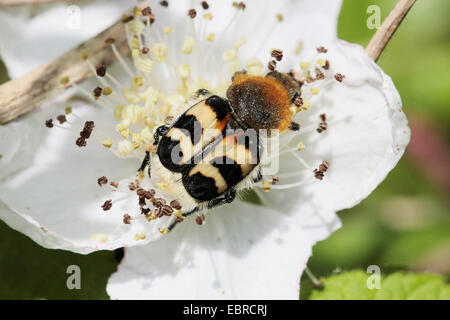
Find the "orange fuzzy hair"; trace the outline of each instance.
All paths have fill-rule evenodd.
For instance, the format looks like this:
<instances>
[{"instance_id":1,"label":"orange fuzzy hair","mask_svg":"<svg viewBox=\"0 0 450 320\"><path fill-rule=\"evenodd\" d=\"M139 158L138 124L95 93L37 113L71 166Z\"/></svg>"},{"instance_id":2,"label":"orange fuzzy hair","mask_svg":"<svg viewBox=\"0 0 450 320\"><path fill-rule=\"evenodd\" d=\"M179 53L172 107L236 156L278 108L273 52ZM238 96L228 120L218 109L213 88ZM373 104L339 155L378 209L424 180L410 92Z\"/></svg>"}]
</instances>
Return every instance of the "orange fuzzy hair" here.
<instances>
[{"instance_id":1,"label":"orange fuzzy hair","mask_svg":"<svg viewBox=\"0 0 450 320\"><path fill-rule=\"evenodd\" d=\"M277 80L273 77L251 76L241 73L235 75L232 83L227 91L227 96L234 110L246 124L255 129L278 129L280 132L288 129L291 123L292 112L290 111L291 101L288 90Z\"/></svg>"}]
</instances>

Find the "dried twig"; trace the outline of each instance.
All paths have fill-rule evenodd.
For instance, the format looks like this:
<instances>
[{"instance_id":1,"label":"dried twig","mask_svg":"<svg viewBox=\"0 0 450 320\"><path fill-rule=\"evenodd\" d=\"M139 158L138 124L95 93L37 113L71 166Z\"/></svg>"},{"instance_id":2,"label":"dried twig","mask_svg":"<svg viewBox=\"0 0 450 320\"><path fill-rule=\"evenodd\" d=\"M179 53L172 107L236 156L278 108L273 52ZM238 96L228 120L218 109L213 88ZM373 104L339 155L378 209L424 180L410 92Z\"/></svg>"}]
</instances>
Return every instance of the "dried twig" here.
<instances>
[{"instance_id":1,"label":"dried twig","mask_svg":"<svg viewBox=\"0 0 450 320\"><path fill-rule=\"evenodd\" d=\"M118 22L102 33L56 59L41 66L23 77L12 80L0 86L0 124L7 122L29 111L44 101L53 97L64 89L60 84L60 79L65 76L69 76L72 82L81 82L90 76L90 71L85 62L81 61L80 54L82 50L88 49L93 63L110 65L115 59L110 47L104 44L104 40L111 37L116 39L116 44L122 55L127 55L129 50L127 46L122 24ZM403 19L415 0L399 0L396 5L372 39L366 51L371 58L376 61L384 48ZM4 2L14 0L0 0Z\"/></svg>"},{"instance_id":2,"label":"dried twig","mask_svg":"<svg viewBox=\"0 0 450 320\"><path fill-rule=\"evenodd\" d=\"M382 52L393 35L408 12L415 2L417 0L399 0L395 6L383 22L381 26L372 38L369 44L366 49L368 56L375 61L377 61Z\"/></svg>"}]
</instances>

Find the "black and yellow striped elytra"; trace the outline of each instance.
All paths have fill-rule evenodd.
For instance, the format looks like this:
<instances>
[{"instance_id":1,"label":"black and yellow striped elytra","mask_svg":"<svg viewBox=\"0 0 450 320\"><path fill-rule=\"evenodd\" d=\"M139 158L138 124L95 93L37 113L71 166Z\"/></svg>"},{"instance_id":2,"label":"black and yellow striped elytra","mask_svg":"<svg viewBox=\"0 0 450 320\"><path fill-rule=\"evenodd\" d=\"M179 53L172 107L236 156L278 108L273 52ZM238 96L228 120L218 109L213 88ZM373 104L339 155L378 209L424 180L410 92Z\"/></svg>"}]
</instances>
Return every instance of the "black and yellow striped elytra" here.
<instances>
[{"instance_id":1,"label":"black and yellow striped elytra","mask_svg":"<svg viewBox=\"0 0 450 320\"><path fill-rule=\"evenodd\" d=\"M250 135L248 130L236 129L233 125L229 102L222 98L214 95L195 104L179 117L160 139L156 152L162 165L168 170L181 174L184 188L190 196L199 202L208 202L223 195L232 193L237 185L246 178L259 163L261 149L258 133L253 129Z\"/></svg>"}]
</instances>

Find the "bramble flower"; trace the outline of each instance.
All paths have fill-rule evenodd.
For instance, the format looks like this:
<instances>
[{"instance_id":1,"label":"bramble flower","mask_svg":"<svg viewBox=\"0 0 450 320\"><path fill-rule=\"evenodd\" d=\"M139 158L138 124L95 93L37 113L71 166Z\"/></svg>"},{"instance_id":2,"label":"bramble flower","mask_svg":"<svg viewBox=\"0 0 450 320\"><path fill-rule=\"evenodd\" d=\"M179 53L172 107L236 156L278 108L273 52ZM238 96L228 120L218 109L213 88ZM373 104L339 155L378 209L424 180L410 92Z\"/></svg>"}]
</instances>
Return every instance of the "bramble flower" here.
<instances>
[{"instance_id":1,"label":"bramble flower","mask_svg":"<svg viewBox=\"0 0 450 320\"><path fill-rule=\"evenodd\" d=\"M341 225L336 211L354 206L370 194L399 160L409 140L410 133L398 93L389 77L367 56L362 47L336 39L336 22L341 2L297 0L272 2L250 1L243 2L203 1L190 8L191 2L160 2L122 17L132 57L120 57L114 39L105 39L119 61L114 67L95 65L86 51L80 58L91 67L94 78L80 85L63 80L74 88L24 117L0 127L0 216L4 221L45 247L70 250L81 253L125 247L125 257L109 281L107 289L111 298L298 298L300 277L315 243L326 238ZM172 188L160 177L136 172L147 150L152 149L153 135L158 126L171 122L191 104L192 94L203 88L223 97L234 73L244 69L251 75L264 75L271 70L290 72L303 83L301 94L291 106L292 115L300 125L300 131L282 133L279 139L279 152L266 160L279 162L279 172L263 172L263 179L234 203L190 217L182 216L183 208ZM20 73L21 63L6 60L8 67ZM168 233L168 226L174 221L180 222L177 228ZM84 100L73 92L84 94Z\"/></svg>"}]
</instances>

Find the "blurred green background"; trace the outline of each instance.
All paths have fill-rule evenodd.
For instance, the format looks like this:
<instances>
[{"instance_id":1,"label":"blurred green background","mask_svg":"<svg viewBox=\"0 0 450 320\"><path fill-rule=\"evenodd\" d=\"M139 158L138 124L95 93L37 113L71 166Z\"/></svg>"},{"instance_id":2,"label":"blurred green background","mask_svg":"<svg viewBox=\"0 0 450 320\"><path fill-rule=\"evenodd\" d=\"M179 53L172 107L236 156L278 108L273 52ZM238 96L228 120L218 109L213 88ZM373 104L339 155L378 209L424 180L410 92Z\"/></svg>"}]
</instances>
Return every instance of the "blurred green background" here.
<instances>
[{"instance_id":1,"label":"blurred green background","mask_svg":"<svg viewBox=\"0 0 450 320\"><path fill-rule=\"evenodd\" d=\"M339 213L344 226L326 240L315 246L308 267L319 278L355 269L365 271L369 265L379 265L384 276L398 270L405 271L437 273L448 279L450 272L449 156L450 48L450 1L438 0L430 1L418 0L382 55L378 63L393 79L402 97L405 111L413 131L412 140L399 164L369 198L356 207ZM99 252L85 256L62 251L44 249L0 221L0 299L108 299L105 289L107 279L116 268L117 263L113 252ZM397 1L393 0L373 1L363 0L345 0L339 20L339 38L366 46L375 31L366 28L367 6L375 4L379 6L383 20ZM83 285L82 290L66 290L66 267L72 264L79 265L82 271ZM309 298L313 286L310 279L304 275L301 284L301 298ZM0 83L7 80L6 71L0 62Z\"/></svg>"}]
</instances>

